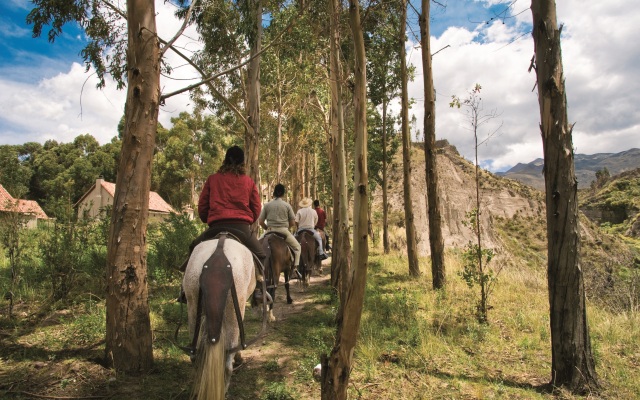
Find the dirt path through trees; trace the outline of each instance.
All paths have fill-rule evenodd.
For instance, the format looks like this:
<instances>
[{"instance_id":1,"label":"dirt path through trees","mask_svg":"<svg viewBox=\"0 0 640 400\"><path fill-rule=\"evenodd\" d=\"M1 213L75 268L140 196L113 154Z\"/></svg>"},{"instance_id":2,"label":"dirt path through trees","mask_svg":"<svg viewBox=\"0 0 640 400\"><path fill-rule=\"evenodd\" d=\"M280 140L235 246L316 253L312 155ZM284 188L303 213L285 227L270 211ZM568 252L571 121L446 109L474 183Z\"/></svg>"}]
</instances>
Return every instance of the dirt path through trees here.
<instances>
[{"instance_id":1,"label":"dirt path through trees","mask_svg":"<svg viewBox=\"0 0 640 400\"><path fill-rule=\"evenodd\" d=\"M242 352L243 363L236 368L232 377L228 398L253 400L263 398L294 399L317 399L320 394L320 384L312 378L313 367L320 362L320 351L326 351L328 344L322 339L332 327L331 295L330 276L327 272L330 267L328 259L323 266L324 275L311 277L310 287L303 289L299 281L292 281L291 288L292 304L286 304L286 293L282 280L277 290L274 311L276 322L271 324L265 337ZM249 329L259 322L260 317L258 309L248 309L245 318ZM252 333L247 333L247 340L252 339Z\"/></svg>"}]
</instances>

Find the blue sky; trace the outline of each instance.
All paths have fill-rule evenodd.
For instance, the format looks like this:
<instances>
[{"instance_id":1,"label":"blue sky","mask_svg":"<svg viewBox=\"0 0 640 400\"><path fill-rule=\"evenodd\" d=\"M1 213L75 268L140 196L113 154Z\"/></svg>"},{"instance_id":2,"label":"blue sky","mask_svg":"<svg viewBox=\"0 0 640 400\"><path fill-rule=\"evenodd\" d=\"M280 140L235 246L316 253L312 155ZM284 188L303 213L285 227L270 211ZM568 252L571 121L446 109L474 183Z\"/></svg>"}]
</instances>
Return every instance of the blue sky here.
<instances>
[{"instance_id":1,"label":"blue sky","mask_svg":"<svg viewBox=\"0 0 640 400\"><path fill-rule=\"evenodd\" d=\"M537 93L533 91L535 75L527 72L533 52L529 1L519 0L515 2L507 19L494 18L506 8L504 0L444 0L444 9L432 3L432 46L434 50L449 46L434 57L434 81L437 93L436 125L438 138L448 139L466 157L471 159L473 154L473 138L463 111L448 108L451 95L463 96L477 83L482 84L484 107L501 114L483 135L500 127L497 134L478 150L484 166L494 171L504 170L520 162L528 162L542 156L542 145L538 128ZM24 19L32 6L28 0L6 0L0 3L0 112L0 144L20 144L29 141L43 142L49 139L70 143L76 135L91 133L103 144L115 136L117 124L123 112L125 93L117 90L111 81L102 92L95 89L95 77L85 73L79 53L83 46L83 33L74 25L65 25L63 35L52 44L44 37L34 39ZM640 61L640 46L633 45L637 39L636 21L640 21L640 9L633 0L609 0L605 2L585 2L581 0L564 0L558 3L558 18L564 25L562 46L569 107L569 119L574 123L574 148L580 153L616 152L640 146L638 131L640 124L640 82L637 78ZM408 60L416 66L416 79L410 85L410 95L416 102L411 112L418 120L416 128L421 130L423 101L420 49L413 43L408 43ZM175 7L163 0L156 0L158 26L162 37L171 37L181 24L172 17ZM160 110L160 122L169 127L171 118L192 108L187 95L174 97ZM186 81L163 80L161 84L165 93L181 87ZM180 67L172 76L196 79L195 72ZM183 46L197 48L198 44L185 38ZM194 28L188 28L189 37L197 37ZM113 0L123 8L124 0Z\"/></svg>"},{"instance_id":2,"label":"blue sky","mask_svg":"<svg viewBox=\"0 0 640 400\"><path fill-rule=\"evenodd\" d=\"M79 59L78 53L82 47L81 31L75 26L70 25L66 27L62 38L54 43L48 43L45 32L45 38L33 39L31 27L25 22L29 9L29 1L5 0L0 6L0 61L0 72L2 77L22 82L32 82L54 75L62 69L68 68L69 61Z\"/></svg>"}]
</instances>

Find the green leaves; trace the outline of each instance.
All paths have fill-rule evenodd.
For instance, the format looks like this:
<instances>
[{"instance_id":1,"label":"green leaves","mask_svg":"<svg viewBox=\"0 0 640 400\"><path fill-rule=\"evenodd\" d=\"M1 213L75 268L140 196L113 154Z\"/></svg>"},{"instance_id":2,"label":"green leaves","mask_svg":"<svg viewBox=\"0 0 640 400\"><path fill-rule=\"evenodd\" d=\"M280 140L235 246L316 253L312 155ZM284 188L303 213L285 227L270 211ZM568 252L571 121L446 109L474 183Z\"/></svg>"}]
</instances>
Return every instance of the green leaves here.
<instances>
[{"instance_id":1,"label":"green leaves","mask_svg":"<svg viewBox=\"0 0 640 400\"><path fill-rule=\"evenodd\" d=\"M77 0L73 1L59 0L32 0L34 7L27 16L26 23L33 25L32 32L34 38L40 37L45 27L50 26L47 36L49 42L54 42L57 37L62 34L64 25L76 23L84 29L89 41L81 53L85 63L86 71L93 67L99 80L97 87L101 88L105 86L105 75L109 74L116 82L119 89L125 87L126 77L126 58L127 36L126 21L123 17L124 12L105 6L101 1L93 0Z\"/></svg>"}]
</instances>

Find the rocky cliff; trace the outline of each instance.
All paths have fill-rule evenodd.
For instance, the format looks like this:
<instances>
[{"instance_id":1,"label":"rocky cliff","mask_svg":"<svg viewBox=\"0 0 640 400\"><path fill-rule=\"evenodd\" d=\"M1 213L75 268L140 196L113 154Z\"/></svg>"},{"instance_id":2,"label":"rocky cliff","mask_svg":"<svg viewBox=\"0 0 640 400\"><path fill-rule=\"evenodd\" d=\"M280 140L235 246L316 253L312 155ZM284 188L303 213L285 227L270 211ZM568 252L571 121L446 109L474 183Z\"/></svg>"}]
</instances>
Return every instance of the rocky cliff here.
<instances>
[{"instance_id":1,"label":"rocky cliff","mask_svg":"<svg viewBox=\"0 0 640 400\"><path fill-rule=\"evenodd\" d=\"M439 178L439 188L443 217L443 234L446 247L462 247L474 238L472 231L464 225L466 214L475 207L475 166L458 154L455 147L444 141L439 141L437 159ZM486 171L480 171L481 223L485 246L495 248L501 245L493 228L494 221L498 218L511 218L515 216L544 218L544 200L541 192L517 181L498 176ZM421 255L429 254L426 183L424 163L424 153L421 145L415 145L412 151L412 195L416 230L418 234L418 250ZM389 175L389 201L390 225L392 246L401 249L405 248L402 161L401 155L390 165ZM372 210L380 210L374 213L373 218L379 221L382 217L382 192L379 187L373 195Z\"/></svg>"}]
</instances>

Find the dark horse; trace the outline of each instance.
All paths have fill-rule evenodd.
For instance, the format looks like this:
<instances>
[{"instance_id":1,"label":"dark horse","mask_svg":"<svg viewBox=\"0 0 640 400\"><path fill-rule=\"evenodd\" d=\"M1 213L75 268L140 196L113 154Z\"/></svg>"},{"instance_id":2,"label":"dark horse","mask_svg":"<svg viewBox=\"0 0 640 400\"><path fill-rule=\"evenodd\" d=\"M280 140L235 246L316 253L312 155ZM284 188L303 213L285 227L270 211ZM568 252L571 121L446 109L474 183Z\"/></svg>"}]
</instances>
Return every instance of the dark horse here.
<instances>
[{"instance_id":1,"label":"dark horse","mask_svg":"<svg viewBox=\"0 0 640 400\"><path fill-rule=\"evenodd\" d=\"M275 292L280 279L280 274L284 272L286 295L287 293L287 303L291 304L293 301L290 295L289 281L292 270L292 262L290 250L283 237L277 233L267 233L260 241L267 256L264 267L265 270L264 275L267 291L275 302ZM276 320L272 310L273 306L273 301L269 306L269 321L272 322Z\"/></svg>"},{"instance_id":2,"label":"dark horse","mask_svg":"<svg viewBox=\"0 0 640 400\"><path fill-rule=\"evenodd\" d=\"M303 286L308 286L309 284L311 273L319 271L320 265L320 260L318 254L318 247L317 242L312 232L308 230L303 230L297 235L297 239L301 245L301 250L299 272L302 276Z\"/></svg>"}]
</instances>

